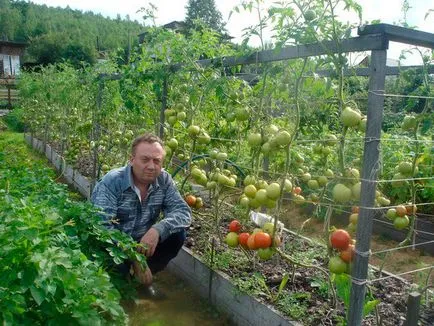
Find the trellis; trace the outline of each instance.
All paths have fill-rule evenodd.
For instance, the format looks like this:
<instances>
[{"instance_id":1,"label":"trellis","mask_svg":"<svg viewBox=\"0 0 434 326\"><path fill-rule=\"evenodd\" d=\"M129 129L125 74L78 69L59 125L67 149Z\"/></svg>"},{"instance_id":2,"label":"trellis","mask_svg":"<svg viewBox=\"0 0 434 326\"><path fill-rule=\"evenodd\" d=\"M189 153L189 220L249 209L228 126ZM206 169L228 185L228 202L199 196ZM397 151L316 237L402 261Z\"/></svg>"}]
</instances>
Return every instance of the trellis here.
<instances>
[{"instance_id":1,"label":"trellis","mask_svg":"<svg viewBox=\"0 0 434 326\"><path fill-rule=\"evenodd\" d=\"M398 75L402 70L417 68L417 66L401 67L386 67L387 52L390 41L397 42L434 49L434 34L386 24L376 24L359 27L357 37L344 39L339 42L329 41L281 48L277 52L275 49L255 52L249 55L238 57L234 56L201 60L195 61L199 66L206 67L212 66L219 67L231 67L239 65L246 65L320 56L330 54L371 51L371 60L369 68L348 68L343 73L347 76L370 76L369 84L367 114L367 127L365 132L361 184L361 190L359 219L356 238L355 258L353 266L350 305L348 321L348 325L361 325L362 320L364 300L366 292L368 265L370 254L370 241L372 234L373 220L375 212L374 206L377 177L379 169L379 149L385 97L384 90L386 75ZM407 325L417 325L417 318L419 306L420 295L412 293L409 299L409 305L407 315ZM168 86L166 80L163 84L163 92L160 115L159 136L164 137L164 112L166 106ZM123 77L117 74L113 75L102 74L98 77L100 81L96 107L100 109L104 80L118 80ZM97 176L97 151L95 147L93 155L94 162L93 173L93 183ZM331 71L317 71L316 73L322 76L329 76ZM171 67L173 74L180 68L182 64L176 64ZM95 125L94 134L99 134L98 125ZM427 73L434 73L434 67L430 67Z\"/></svg>"}]
</instances>

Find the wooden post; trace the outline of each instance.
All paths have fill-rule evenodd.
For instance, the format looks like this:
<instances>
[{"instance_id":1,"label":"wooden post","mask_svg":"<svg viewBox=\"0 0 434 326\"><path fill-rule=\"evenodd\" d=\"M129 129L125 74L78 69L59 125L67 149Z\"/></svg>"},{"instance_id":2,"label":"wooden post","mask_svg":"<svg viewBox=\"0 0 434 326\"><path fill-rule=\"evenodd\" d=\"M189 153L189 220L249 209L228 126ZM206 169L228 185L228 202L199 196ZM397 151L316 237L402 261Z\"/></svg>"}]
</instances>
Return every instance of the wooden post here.
<instances>
[{"instance_id":1,"label":"wooden post","mask_svg":"<svg viewBox=\"0 0 434 326\"><path fill-rule=\"evenodd\" d=\"M99 174L97 170L98 158L98 142L100 133L99 122L98 116L99 116L101 110L102 100L102 94L104 85L104 81L100 77L98 87L98 92L96 100L96 107L92 114L92 119L93 127L91 137L94 142L93 154L92 175L92 179L90 183L90 195L92 195L92 192L96 184Z\"/></svg>"},{"instance_id":2,"label":"wooden post","mask_svg":"<svg viewBox=\"0 0 434 326\"><path fill-rule=\"evenodd\" d=\"M161 101L161 106L159 124L159 136L162 140L164 137L164 126L165 118L164 111L166 110L167 106L167 101L168 87L167 76L165 76L163 81L163 85Z\"/></svg>"},{"instance_id":3,"label":"wooden post","mask_svg":"<svg viewBox=\"0 0 434 326\"><path fill-rule=\"evenodd\" d=\"M418 325L419 313L420 307L421 295L419 292L415 291L411 293L408 295L407 308L406 320L404 324L406 326L416 326Z\"/></svg>"},{"instance_id":4,"label":"wooden post","mask_svg":"<svg viewBox=\"0 0 434 326\"><path fill-rule=\"evenodd\" d=\"M359 221L357 229L356 244L356 252L352 275L352 282L348 320L348 325L355 326L361 325L363 314L363 309L366 290L366 284L368 268L373 219L375 211L369 208L374 208L377 174L380 169L379 150L384 104L384 97L385 73L387 50L373 50L371 53L370 76L368 100L367 127L365 138L363 159Z\"/></svg>"},{"instance_id":5,"label":"wooden post","mask_svg":"<svg viewBox=\"0 0 434 326\"><path fill-rule=\"evenodd\" d=\"M7 87L8 95L8 108L11 109L12 107L11 92L11 87L8 83Z\"/></svg>"}]
</instances>

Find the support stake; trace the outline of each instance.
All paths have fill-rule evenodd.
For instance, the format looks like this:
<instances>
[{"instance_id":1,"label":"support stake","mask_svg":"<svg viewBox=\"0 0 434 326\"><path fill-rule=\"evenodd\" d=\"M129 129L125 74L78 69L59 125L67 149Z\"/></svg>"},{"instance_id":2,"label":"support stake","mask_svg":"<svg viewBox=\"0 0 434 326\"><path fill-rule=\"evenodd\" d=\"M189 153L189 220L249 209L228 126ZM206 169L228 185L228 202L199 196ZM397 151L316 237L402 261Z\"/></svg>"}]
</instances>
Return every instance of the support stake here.
<instances>
[{"instance_id":1,"label":"support stake","mask_svg":"<svg viewBox=\"0 0 434 326\"><path fill-rule=\"evenodd\" d=\"M377 174L380 169L379 150L384 104L384 96L385 74L387 50L373 50L371 54L370 76L368 102L367 123L367 127L365 137L363 161L359 221L356 238L355 260L353 268L348 325L355 326L360 326L363 318L363 311L366 288L366 284L368 269L370 246L370 241L372 234L372 229L373 219L375 211L369 208L374 208Z\"/></svg>"}]
</instances>

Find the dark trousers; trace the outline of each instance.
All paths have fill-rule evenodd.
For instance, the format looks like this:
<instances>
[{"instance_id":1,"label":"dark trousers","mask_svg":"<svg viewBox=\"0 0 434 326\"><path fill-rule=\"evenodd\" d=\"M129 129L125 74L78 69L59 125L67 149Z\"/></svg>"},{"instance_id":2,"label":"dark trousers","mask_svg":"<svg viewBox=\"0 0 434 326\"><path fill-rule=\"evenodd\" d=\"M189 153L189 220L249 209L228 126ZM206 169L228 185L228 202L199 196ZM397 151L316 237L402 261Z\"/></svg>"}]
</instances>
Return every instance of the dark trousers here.
<instances>
[{"instance_id":1,"label":"dark trousers","mask_svg":"<svg viewBox=\"0 0 434 326\"><path fill-rule=\"evenodd\" d=\"M169 236L165 241L158 243L158 244L152 257L147 258L147 263L153 275L163 270L171 260L177 255L183 244L186 238L186 234L185 229ZM129 260L118 266L119 272L128 276L131 263Z\"/></svg>"}]
</instances>

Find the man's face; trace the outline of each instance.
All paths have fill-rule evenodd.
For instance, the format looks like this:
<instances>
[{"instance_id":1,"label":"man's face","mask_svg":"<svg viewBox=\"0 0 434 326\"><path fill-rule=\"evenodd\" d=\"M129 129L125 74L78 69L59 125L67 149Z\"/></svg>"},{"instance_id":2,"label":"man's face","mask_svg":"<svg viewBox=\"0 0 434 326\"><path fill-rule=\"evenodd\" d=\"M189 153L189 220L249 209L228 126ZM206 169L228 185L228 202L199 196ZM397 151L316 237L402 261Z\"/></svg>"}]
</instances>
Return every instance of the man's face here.
<instances>
[{"instance_id":1,"label":"man's face","mask_svg":"<svg viewBox=\"0 0 434 326\"><path fill-rule=\"evenodd\" d=\"M143 185L147 185L153 183L160 174L162 169L162 166L164 158L164 151L161 145L157 142L151 143L142 142L137 145L135 152L130 159L130 163L132 167L134 179L134 182Z\"/></svg>"}]
</instances>

